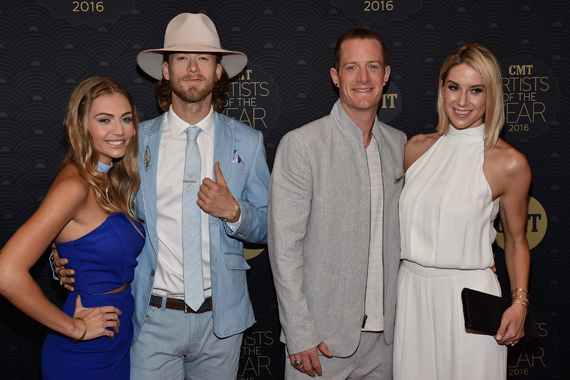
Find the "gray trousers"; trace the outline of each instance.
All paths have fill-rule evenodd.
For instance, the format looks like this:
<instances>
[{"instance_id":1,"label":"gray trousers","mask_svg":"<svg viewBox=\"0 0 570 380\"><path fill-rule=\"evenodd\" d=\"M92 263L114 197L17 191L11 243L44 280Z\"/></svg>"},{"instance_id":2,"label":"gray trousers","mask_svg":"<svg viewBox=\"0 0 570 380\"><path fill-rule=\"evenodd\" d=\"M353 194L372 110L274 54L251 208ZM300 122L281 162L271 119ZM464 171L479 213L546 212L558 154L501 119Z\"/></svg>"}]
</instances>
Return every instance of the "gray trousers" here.
<instances>
[{"instance_id":1,"label":"gray trousers","mask_svg":"<svg viewBox=\"0 0 570 380\"><path fill-rule=\"evenodd\" d=\"M328 358L319 354L319 358L323 371L322 376L314 379L339 380L355 380L359 379L374 380L392 380L392 352L393 346L385 344L384 333L362 332L359 346L354 354L347 358L340 358L336 357ZM286 355L285 380L309 380L311 377L293 368L288 355Z\"/></svg>"}]
</instances>

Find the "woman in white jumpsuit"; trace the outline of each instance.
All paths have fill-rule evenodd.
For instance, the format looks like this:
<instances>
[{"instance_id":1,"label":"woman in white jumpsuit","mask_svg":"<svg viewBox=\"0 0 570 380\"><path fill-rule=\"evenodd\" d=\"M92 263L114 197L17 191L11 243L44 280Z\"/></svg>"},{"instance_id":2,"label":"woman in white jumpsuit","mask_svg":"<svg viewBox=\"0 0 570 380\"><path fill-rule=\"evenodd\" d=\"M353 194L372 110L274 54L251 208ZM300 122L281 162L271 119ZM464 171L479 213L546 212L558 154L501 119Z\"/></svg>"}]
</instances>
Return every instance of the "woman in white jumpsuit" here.
<instances>
[{"instance_id":1,"label":"woman in white jumpsuit","mask_svg":"<svg viewBox=\"0 0 570 380\"><path fill-rule=\"evenodd\" d=\"M528 284L530 255L525 233L528 195L531 178L530 168L524 156L498 137L504 121L502 81L499 65L494 55L481 43L470 43L457 48L445 61L440 74L438 106L439 121L436 133L414 136L405 147L406 182L400 200L400 213L402 261L399 277L394 356L394 378L408 380L506 379L507 355L506 345L515 344L524 336L523 326L528 304ZM501 294L499 283L491 268L494 264L492 245L497 233L491 225L499 212L505 235L505 256L514 303L504 312L500 328L494 336L470 333L465 331L460 292L465 287L497 295Z\"/></svg>"}]
</instances>

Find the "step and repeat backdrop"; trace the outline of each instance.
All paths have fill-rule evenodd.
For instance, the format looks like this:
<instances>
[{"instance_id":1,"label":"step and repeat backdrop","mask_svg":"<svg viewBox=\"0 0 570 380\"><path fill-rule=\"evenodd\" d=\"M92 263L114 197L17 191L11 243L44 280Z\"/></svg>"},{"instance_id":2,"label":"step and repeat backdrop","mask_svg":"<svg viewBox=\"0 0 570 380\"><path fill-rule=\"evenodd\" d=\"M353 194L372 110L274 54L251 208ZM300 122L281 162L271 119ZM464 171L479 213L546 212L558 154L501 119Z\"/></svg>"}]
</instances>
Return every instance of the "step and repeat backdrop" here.
<instances>
[{"instance_id":1,"label":"step and repeat backdrop","mask_svg":"<svg viewBox=\"0 0 570 380\"><path fill-rule=\"evenodd\" d=\"M224 113L263 132L270 169L281 137L289 131L329 113L338 95L329 76L335 42L341 32L360 25L375 30L385 37L392 73L378 117L409 135L434 131L437 119L436 102L439 69L446 56L459 44L476 40L485 43L500 59L504 79L506 122L502 137L527 156L533 173L527 230L532 258L530 291L540 339L537 345L520 345L509 349L508 379L570 379L570 43L570 3L566 0L365 0L120 0L0 0L0 247L39 206L59 168L64 150L61 129L63 113L72 90L84 78L95 75L112 77L125 85L135 98L141 120L151 119L161 113L156 103L154 82L137 68L136 55L142 50L162 47L166 24L181 12L205 13L215 22L224 48L246 52L250 60L245 70L231 82ZM248 282L257 322L244 336L238 380L282 379L285 365L284 347L280 344L278 310L265 246L248 247L245 254L249 264ZM40 379L39 360L46 329L18 311L0 296L0 380ZM46 256L31 271L46 294L55 303L60 305L66 293L51 277ZM496 248L497 271L505 293L509 291L503 252L503 240L500 232Z\"/></svg>"}]
</instances>

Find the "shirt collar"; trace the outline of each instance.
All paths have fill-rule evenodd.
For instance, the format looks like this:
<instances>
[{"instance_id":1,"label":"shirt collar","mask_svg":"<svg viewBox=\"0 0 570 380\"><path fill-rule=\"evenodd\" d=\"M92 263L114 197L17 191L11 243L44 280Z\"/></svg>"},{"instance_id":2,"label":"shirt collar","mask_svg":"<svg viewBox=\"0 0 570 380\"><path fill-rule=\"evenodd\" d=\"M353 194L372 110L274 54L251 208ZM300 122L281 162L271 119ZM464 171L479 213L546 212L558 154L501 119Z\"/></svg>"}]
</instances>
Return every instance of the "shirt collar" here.
<instances>
[{"instance_id":1,"label":"shirt collar","mask_svg":"<svg viewBox=\"0 0 570 380\"><path fill-rule=\"evenodd\" d=\"M173 111L172 106L170 106L167 116L167 125L171 130L174 136L178 136L184 133L190 124L187 123L183 120ZM211 105L210 110L207 116L195 125L201 128L203 132L212 137L214 136L214 111Z\"/></svg>"},{"instance_id":2,"label":"shirt collar","mask_svg":"<svg viewBox=\"0 0 570 380\"><path fill-rule=\"evenodd\" d=\"M348 136L351 141L358 144L362 146L364 145L363 140L363 133L361 129L357 126L347 113L341 103L339 98L331 110L331 115L335 121L336 121L341 133ZM376 140L380 142L379 126L379 122L377 116L375 116L372 133Z\"/></svg>"}]
</instances>

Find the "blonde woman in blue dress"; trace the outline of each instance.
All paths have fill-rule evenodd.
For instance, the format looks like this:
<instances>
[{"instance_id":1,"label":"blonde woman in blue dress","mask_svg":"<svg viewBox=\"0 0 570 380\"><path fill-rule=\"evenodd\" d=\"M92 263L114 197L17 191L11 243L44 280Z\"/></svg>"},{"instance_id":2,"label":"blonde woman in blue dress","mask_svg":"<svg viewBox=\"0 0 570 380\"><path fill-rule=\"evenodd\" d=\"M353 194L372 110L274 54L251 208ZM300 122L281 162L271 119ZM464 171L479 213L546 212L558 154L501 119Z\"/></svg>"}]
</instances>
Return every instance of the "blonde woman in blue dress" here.
<instances>
[{"instance_id":1,"label":"blonde woman in blue dress","mask_svg":"<svg viewBox=\"0 0 570 380\"><path fill-rule=\"evenodd\" d=\"M439 121L436 133L414 136L405 147L406 182L400 200L401 249L402 261L399 276L394 358L394 379L506 379L507 346L516 344L524 335L523 327L528 305L528 284L530 257L525 231L531 171L523 155L498 137L504 122L503 92L500 68L496 58L482 43L469 43L459 47L446 59L440 73L438 104ZM497 234L492 224L499 213L505 236L505 256L513 302L503 315L500 327L494 337L465 331L460 292L465 287L496 295L501 295L500 285L491 268L494 264L492 245Z\"/></svg>"}]
</instances>

